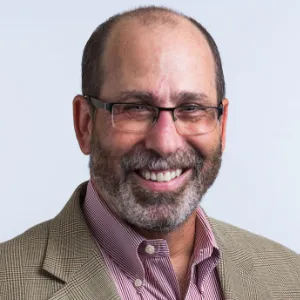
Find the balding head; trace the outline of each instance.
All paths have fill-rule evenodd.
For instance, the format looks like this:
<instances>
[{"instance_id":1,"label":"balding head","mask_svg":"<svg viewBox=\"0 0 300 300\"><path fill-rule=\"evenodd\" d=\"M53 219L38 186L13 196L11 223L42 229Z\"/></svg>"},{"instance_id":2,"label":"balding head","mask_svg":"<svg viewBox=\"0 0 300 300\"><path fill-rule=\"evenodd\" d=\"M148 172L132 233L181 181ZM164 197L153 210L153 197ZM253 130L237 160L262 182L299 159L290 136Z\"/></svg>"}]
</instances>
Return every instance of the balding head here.
<instances>
[{"instance_id":1,"label":"balding head","mask_svg":"<svg viewBox=\"0 0 300 300\"><path fill-rule=\"evenodd\" d=\"M112 50L122 52L124 49L122 44L115 44L122 41L121 35L124 35L123 42L132 30L139 32L140 28L151 30L155 28L161 28L161 30L170 31L180 28L185 28L188 32L188 26L190 26L190 32L199 33L199 39L204 39L210 49L211 54L213 58L215 68L215 83L217 98L219 102L225 97L225 84L221 61L218 49L213 39L203 26L193 19L183 15L175 11L166 8L150 6L152 7L144 7L122 13L112 17L102 24L95 30L85 46L82 62L82 91L84 95L99 97L106 74L106 66L104 57ZM112 47L113 44L118 46L118 49ZM109 45L110 47L109 51L106 50Z\"/></svg>"}]
</instances>

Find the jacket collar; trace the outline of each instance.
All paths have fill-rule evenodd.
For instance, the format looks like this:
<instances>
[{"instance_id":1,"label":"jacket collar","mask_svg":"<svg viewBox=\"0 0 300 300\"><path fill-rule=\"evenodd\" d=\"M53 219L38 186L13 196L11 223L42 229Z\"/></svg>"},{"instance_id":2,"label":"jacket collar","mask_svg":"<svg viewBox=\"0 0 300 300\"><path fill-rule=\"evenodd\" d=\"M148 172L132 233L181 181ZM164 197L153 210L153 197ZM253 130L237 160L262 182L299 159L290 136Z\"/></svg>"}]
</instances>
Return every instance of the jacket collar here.
<instances>
[{"instance_id":1,"label":"jacket collar","mask_svg":"<svg viewBox=\"0 0 300 300\"><path fill-rule=\"evenodd\" d=\"M85 182L76 189L70 200L63 209L60 214L51 221L49 232L48 244L43 265L43 269L61 281L67 283L62 288L48 300L65 300L70 299L79 300L120 299L115 286L109 276L107 268L85 221L81 208L81 204L84 199L87 183Z\"/></svg>"},{"instance_id":2,"label":"jacket collar","mask_svg":"<svg viewBox=\"0 0 300 300\"><path fill-rule=\"evenodd\" d=\"M57 217L52 220L50 224L48 242L47 248L42 268L58 280L62 281L66 284L48 300L67 300L71 299L78 300L115 300L120 299L116 287L110 277L107 268L93 237L87 225L82 211L81 206L86 194L87 182L85 182L76 189L69 201ZM252 264L251 255L244 251L244 247L235 239L236 235L233 228L221 222L208 218L216 239L217 244L221 252L221 259L217 268L224 297L225 300L234 300L267 299L257 292L257 284L251 277L251 272Z\"/></svg>"}]
</instances>

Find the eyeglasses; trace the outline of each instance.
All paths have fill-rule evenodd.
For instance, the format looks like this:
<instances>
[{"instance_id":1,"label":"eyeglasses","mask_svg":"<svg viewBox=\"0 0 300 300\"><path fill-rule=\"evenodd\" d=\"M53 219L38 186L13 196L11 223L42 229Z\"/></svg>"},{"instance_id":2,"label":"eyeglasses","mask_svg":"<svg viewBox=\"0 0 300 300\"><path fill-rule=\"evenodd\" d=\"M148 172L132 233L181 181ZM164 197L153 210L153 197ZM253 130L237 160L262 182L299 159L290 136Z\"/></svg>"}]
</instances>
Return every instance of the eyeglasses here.
<instances>
[{"instance_id":1,"label":"eyeglasses","mask_svg":"<svg viewBox=\"0 0 300 300\"><path fill-rule=\"evenodd\" d=\"M114 127L122 131L140 134L149 132L152 128L158 119L161 111L168 111L172 112L172 117L178 132L183 135L199 135L211 132L216 128L218 120L219 120L223 113L223 106L221 102L218 107L210 106L205 106L194 104L187 104L172 108L167 108L138 103L111 103L103 101L99 99L88 96L84 96L88 104L96 108L101 108L110 111L112 116L112 123Z\"/></svg>"}]
</instances>

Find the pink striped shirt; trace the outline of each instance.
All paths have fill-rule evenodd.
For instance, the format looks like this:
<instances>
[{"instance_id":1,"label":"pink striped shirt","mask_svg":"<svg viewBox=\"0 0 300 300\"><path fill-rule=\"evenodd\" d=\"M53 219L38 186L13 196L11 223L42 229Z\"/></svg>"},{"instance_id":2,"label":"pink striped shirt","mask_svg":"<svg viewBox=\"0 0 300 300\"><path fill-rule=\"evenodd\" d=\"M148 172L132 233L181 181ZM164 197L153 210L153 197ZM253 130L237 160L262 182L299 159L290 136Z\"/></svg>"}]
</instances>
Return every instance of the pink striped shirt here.
<instances>
[{"instance_id":1,"label":"pink striped shirt","mask_svg":"<svg viewBox=\"0 0 300 300\"><path fill-rule=\"evenodd\" d=\"M183 299L180 294L179 285L171 263L168 246L165 240L147 240L138 234L112 213L104 202L99 197L90 180L88 185L83 210L88 224L103 256L108 269L122 299L129 300L168 300ZM195 241L191 267L189 271L189 285L184 299L206 299L217 300L222 299L222 295L217 272L216 267L219 261L220 253L215 241L211 228L200 207L197 212Z\"/></svg>"}]
</instances>

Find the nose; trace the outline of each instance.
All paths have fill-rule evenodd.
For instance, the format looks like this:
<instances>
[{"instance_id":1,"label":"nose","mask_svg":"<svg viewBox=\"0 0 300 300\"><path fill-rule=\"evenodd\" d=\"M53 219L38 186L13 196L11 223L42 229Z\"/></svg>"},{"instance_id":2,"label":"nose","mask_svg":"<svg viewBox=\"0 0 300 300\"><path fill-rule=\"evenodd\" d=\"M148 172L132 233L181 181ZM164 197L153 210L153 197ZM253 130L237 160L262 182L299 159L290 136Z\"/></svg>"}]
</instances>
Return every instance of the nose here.
<instances>
[{"instance_id":1,"label":"nose","mask_svg":"<svg viewBox=\"0 0 300 300\"><path fill-rule=\"evenodd\" d=\"M145 147L150 150L152 150L164 157L166 157L175 152L183 146L184 142L184 138L178 133L175 125L173 119L172 113L169 111L161 111L158 119L154 125L152 129L147 135L145 139Z\"/></svg>"}]
</instances>

